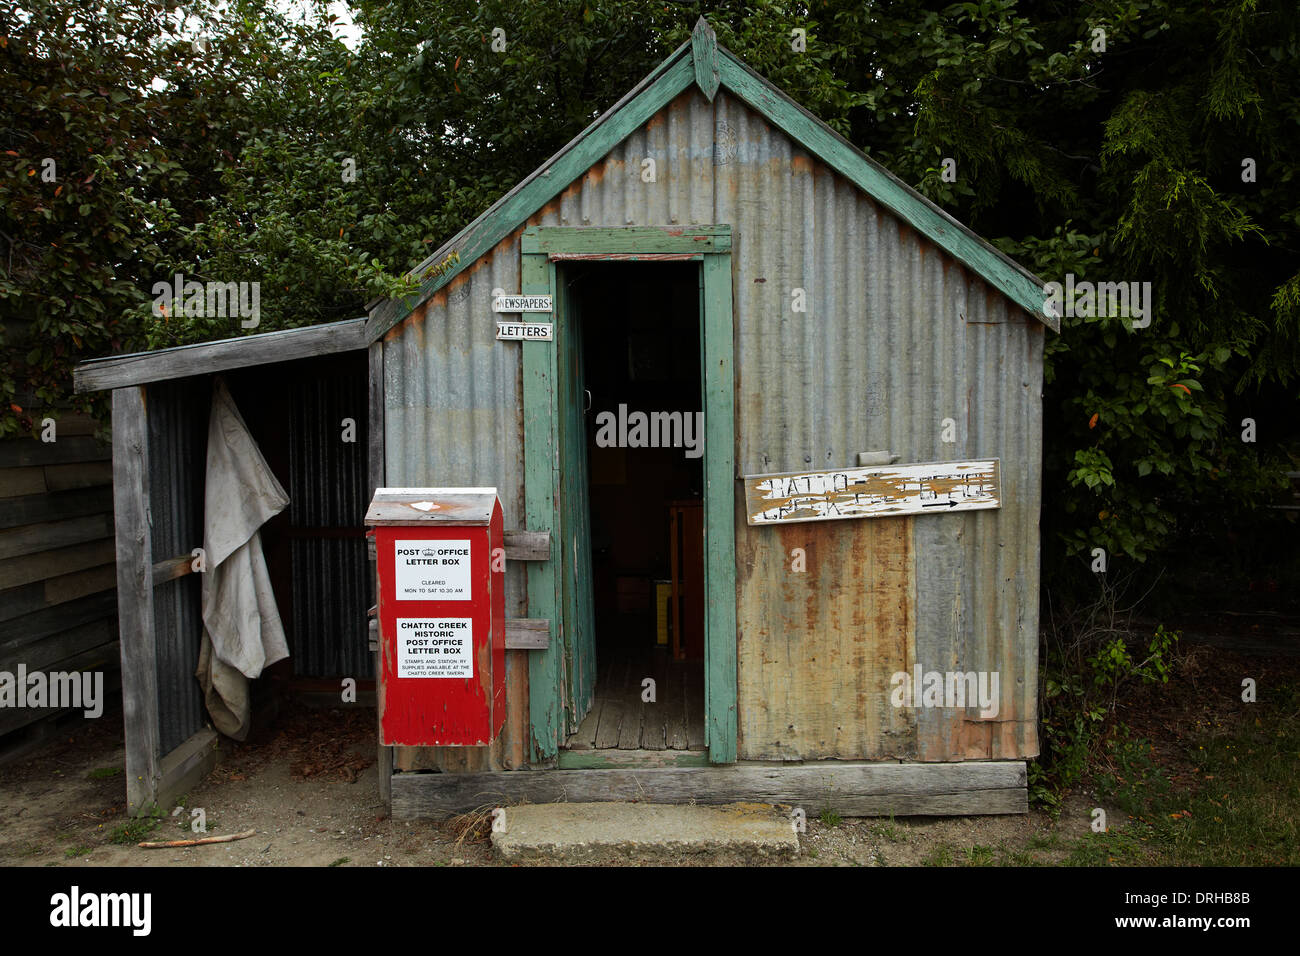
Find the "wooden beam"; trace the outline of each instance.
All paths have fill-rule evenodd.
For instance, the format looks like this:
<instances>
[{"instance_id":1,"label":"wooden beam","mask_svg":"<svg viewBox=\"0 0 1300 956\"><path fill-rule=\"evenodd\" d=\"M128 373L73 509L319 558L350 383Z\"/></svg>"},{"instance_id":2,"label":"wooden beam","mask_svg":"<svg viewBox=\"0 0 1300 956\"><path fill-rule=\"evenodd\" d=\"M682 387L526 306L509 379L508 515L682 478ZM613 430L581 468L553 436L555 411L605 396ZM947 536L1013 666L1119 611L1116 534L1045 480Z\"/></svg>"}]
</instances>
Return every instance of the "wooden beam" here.
<instances>
[{"instance_id":1,"label":"wooden beam","mask_svg":"<svg viewBox=\"0 0 1300 956\"><path fill-rule=\"evenodd\" d=\"M120 691L120 679L119 666L120 653L117 641L111 641L105 644L101 644L74 656L45 664L27 663L29 670L40 670L65 673L102 672L103 676L102 696L99 701L106 715L111 712L111 696ZM84 724L86 707L78 708L0 708L0 738L18 729L61 713L74 715L76 724Z\"/></svg>"},{"instance_id":2,"label":"wooden beam","mask_svg":"<svg viewBox=\"0 0 1300 956\"><path fill-rule=\"evenodd\" d=\"M597 750L582 750L566 749L559 752L557 763L558 769L565 770L632 769L654 767L709 767L708 759L705 753L697 751L655 750L634 749L626 750L611 749Z\"/></svg>"},{"instance_id":3,"label":"wooden beam","mask_svg":"<svg viewBox=\"0 0 1300 956\"><path fill-rule=\"evenodd\" d=\"M92 360L74 368L74 388L77 393L131 386L264 364L283 362L364 348L367 344L364 317L344 321L267 333L261 333L225 340Z\"/></svg>"},{"instance_id":4,"label":"wooden beam","mask_svg":"<svg viewBox=\"0 0 1300 956\"><path fill-rule=\"evenodd\" d=\"M803 808L810 817L828 809L844 816L1020 814L1028 812L1025 762L1019 761L914 764L847 762L834 761L799 765L741 764L723 767L664 767L629 769L545 770L489 773L396 774L392 779L393 819L416 819L466 811L486 804L626 801L714 804L761 802Z\"/></svg>"},{"instance_id":5,"label":"wooden beam","mask_svg":"<svg viewBox=\"0 0 1300 956\"><path fill-rule=\"evenodd\" d=\"M112 514L112 490L108 484L90 489L52 492L0 499L0 529L100 514Z\"/></svg>"},{"instance_id":6,"label":"wooden beam","mask_svg":"<svg viewBox=\"0 0 1300 956\"><path fill-rule=\"evenodd\" d=\"M506 530L503 534L505 557L507 561L549 561L551 547L549 531Z\"/></svg>"},{"instance_id":7,"label":"wooden beam","mask_svg":"<svg viewBox=\"0 0 1300 956\"><path fill-rule=\"evenodd\" d=\"M7 663L25 660L30 670L36 667L30 655L41 650L37 645L51 640L62 632L93 621L112 618L116 609L117 595L112 591L105 591L81 600L57 604L24 616L0 623L0 661Z\"/></svg>"},{"instance_id":8,"label":"wooden beam","mask_svg":"<svg viewBox=\"0 0 1300 956\"><path fill-rule=\"evenodd\" d=\"M705 434L704 443L704 534L706 742L711 763L730 764L737 759L737 732L738 656L736 615L735 500L734 349L731 257L727 255L707 255L702 268L701 354Z\"/></svg>"},{"instance_id":9,"label":"wooden beam","mask_svg":"<svg viewBox=\"0 0 1300 956\"><path fill-rule=\"evenodd\" d=\"M555 427L559 412L555 388L558 375L556 350L551 343L522 342L524 426L525 522L531 528L559 531L558 500L559 478L557 437ZM557 639L554 646L528 655L529 718L530 738L528 761L534 764L555 758L563 728L562 681L563 649ZM533 618L544 618L556 622L558 632L561 603L559 561L532 561L525 567L528 615ZM521 255L521 294L545 296L554 292L555 266L542 254Z\"/></svg>"},{"instance_id":10,"label":"wooden beam","mask_svg":"<svg viewBox=\"0 0 1300 956\"><path fill-rule=\"evenodd\" d=\"M170 558L153 564L152 571L153 587L184 576L193 572L194 556L187 554Z\"/></svg>"},{"instance_id":11,"label":"wooden beam","mask_svg":"<svg viewBox=\"0 0 1300 956\"><path fill-rule=\"evenodd\" d=\"M42 580L109 563L115 560L116 550L113 538L107 536L101 540L0 560L0 590Z\"/></svg>"},{"instance_id":12,"label":"wooden beam","mask_svg":"<svg viewBox=\"0 0 1300 956\"><path fill-rule=\"evenodd\" d=\"M726 224L697 226L631 226L617 227L583 226L528 227L521 238L521 254L545 253L549 255L608 254L648 255L652 254L695 255L731 252L731 227Z\"/></svg>"},{"instance_id":13,"label":"wooden beam","mask_svg":"<svg viewBox=\"0 0 1300 956\"><path fill-rule=\"evenodd\" d=\"M384 344L382 339L369 343L368 351L367 475L371 500L378 488L385 487L386 464L385 449L386 412L384 386ZM367 628L376 683L380 681L381 665L378 636L378 580L374 537L367 537L367 547L370 572L370 599L376 603L367 610ZM376 711L377 777L380 800L387 807L391 806L391 781L394 759L394 749L382 743Z\"/></svg>"},{"instance_id":14,"label":"wooden beam","mask_svg":"<svg viewBox=\"0 0 1300 956\"><path fill-rule=\"evenodd\" d=\"M103 539L113 534L113 518L111 512L76 518L18 527L0 531L0 559L6 559Z\"/></svg>"},{"instance_id":15,"label":"wooden beam","mask_svg":"<svg viewBox=\"0 0 1300 956\"><path fill-rule=\"evenodd\" d=\"M695 74L695 81L708 100L712 102L719 86L720 80L717 60L718 44L716 35L704 16L700 16L692 32L692 57Z\"/></svg>"},{"instance_id":16,"label":"wooden beam","mask_svg":"<svg viewBox=\"0 0 1300 956\"><path fill-rule=\"evenodd\" d=\"M147 407L144 387L114 389L112 407L113 453L119 631L121 644L122 688L126 749L127 812L135 815L156 802L161 775L156 646L153 600L153 576L151 531L149 521Z\"/></svg>"},{"instance_id":17,"label":"wooden beam","mask_svg":"<svg viewBox=\"0 0 1300 956\"><path fill-rule=\"evenodd\" d=\"M544 619L507 619L505 623L505 645L507 650L546 650L550 645L550 620Z\"/></svg>"},{"instance_id":18,"label":"wooden beam","mask_svg":"<svg viewBox=\"0 0 1300 956\"><path fill-rule=\"evenodd\" d=\"M176 799L193 789L218 762L218 736L212 729L204 727L163 757L160 763L161 773L156 801L164 809L171 807Z\"/></svg>"},{"instance_id":19,"label":"wooden beam","mask_svg":"<svg viewBox=\"0 0 1300 956\"><path fill-rule=\"evenodd\" d=\"M0 442L0 468L9 468L81 463L92 461L107 461L111 454L111 447L89 436L65 438L48 443L30 439L22 439Z\"/></svg>"}]
</instances>

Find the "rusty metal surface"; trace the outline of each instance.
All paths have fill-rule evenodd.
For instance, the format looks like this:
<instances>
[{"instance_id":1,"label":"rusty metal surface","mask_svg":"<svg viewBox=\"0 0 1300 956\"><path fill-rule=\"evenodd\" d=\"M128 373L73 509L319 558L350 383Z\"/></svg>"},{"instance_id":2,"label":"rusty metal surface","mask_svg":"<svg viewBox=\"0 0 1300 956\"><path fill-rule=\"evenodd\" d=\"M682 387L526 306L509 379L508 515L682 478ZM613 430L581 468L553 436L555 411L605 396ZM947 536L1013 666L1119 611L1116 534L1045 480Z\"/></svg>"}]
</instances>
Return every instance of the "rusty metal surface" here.
<instances>
[{"instance_id":1,"label":"rusty metal surface","mask_svg":"<svg viewBox=\"0 0 1300 956\"><path fill-rule=\"evenodd\" d=\"M903 463L1000 458L1000 510L903 519L911 542L893 548L914 570L886 567L845 579L840 570L861 558L872 531L821 530L815 522L788 529L749 527L737 510L738 617L743 684L763 651L744 642L780 619L786 644L822 641L821 626L838 628L838 649L814 662L791 652L806 670L785 674L766 669L771 701L824 684L853 695L860 725L885 732L881 746L856 756L907 756L931 761L1035 755L1042 327L723 90L710 105L696 89L684 93L528 220L528 225L731 224L736 358L736 476L854 467L859 451L889 450ZM523 512L522 411L518 346L494 341L491 290L519 291L518 231L385 337L388 481L392 485L496 485L511 528ZM882 659L915 657L925 668L1000 671L1000 711L993 722L934 709L914 713L911 724L885 712L891 687L873 670L869 686L839 687L836 655L892 647ZM771 726L742 733L740 757L855 756L839 743L789 747L774 704ZM820 555L794 586L788 552L805 539ZM894 591L869 598L889 612L864 610L855 587L879 574ZM520 577L507 580L508 608L521 605ZM641 160L656 159L656 182L641 180ZM814 616L801 589L820 580ZM899 619L912 631L906 651L899 648ZM759 555L783 547L784 561L759 560ZM944 419L952 419L954 441L943 441Z\"/></svg>"}]
</instances>

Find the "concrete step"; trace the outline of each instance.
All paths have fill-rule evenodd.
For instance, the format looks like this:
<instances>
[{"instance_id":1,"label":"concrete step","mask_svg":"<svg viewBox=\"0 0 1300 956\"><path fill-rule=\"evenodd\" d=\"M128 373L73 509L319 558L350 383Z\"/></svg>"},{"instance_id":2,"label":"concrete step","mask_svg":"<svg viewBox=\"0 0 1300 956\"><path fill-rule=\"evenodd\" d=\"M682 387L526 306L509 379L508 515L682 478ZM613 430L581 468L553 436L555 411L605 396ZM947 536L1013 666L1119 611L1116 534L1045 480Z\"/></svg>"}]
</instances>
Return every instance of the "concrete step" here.
<instances>
[{"instance_id":1,"label":"concrete step","mask_svg":"<svg viewBox=\"0 0 1300 956\"><path fill-rule=\"evenodd\" d=\"M505 829L492 832L491 840L498 853L506 859L541 858L560 860L580 860L594 856L623 854L644 857L674 856L685 853L726 852L748 861L797 856L800 846L787 812L767 804L735 804L719 806L664 805L618 802L602 803L558 803L504 807Z\"/></svg>"}]
</instances>

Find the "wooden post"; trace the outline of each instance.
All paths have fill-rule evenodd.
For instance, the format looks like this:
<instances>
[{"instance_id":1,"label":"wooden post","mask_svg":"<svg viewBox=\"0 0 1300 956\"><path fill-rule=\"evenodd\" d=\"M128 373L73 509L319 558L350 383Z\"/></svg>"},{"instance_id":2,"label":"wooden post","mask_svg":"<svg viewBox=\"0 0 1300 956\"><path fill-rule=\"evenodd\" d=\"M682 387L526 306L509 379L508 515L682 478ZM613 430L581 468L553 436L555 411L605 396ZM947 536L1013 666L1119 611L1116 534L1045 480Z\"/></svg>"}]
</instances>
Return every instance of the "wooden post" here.
<instances>
[{"instance_id":1,"label":"wooden post","mask_svg":"<svg viewBox=\"0 0 1300 956\"><path fill-rule=\"evenodd\" d=\"M731 255L705 254L702 272L703 311L701 323L705 424L704 492L705 526L704 538L705 616L706 740L711 764L731 764L737 760L737 658L734 514L736 489L735 456L732 287Z\"/></svg>"},{"instance_id":2,"label":"wooden post","mask_svg":"<svg viewBox=\"0 0 1300 956\"><path fill-rule=\"evenodd\" d=\"M149 513L147 412L144 386L114 389L112 405L113 477L122 691L125 732L128 813L138 814L156 802L160 777L160 744L153 599L153 564Z\"/></svg>"},{"instance_id":3,"label":"wooden post","mask_svg":"<svg viewBox=\"0 0 1300 956\"><path fill-rule=\"evenodd\" d=\"M378 488L384 486L386 466L385 459L385 417L383 341L382 337L369 345L368 410L368 471L371 500ZM378 748L377 770L379 791L382 801L391 808L391 789L394 757L393 748L379 743ZM377 606L378 596L377 564L373 563L373 538L368 543L375 575L371 599ZM374 669L376 681L381 679L380 651L376 650L374 658Z\"/></svg>"},{"instance_id":4,"label":"wooden post","mask_svg":"<svg viewBox=\"0 0 1300 956\"><path fill-rule=\"evenodd\" d=\"M549 620L554 623L548 648L529 653L528 667L530 742L528 760L534 767L555 759L563 735L564 717L562 703L564 652L561 589L562 584L558 508L559 478L556 423L559 412L555 386L558 376L555 344L525 341L522 345L525 464L525 524L528 529L552 532L555 544L555 559L530 563L526 569L529 618ZM521 254L521 294L554 294L554 267L543 253Z\"/></svg>"}]
</instances>

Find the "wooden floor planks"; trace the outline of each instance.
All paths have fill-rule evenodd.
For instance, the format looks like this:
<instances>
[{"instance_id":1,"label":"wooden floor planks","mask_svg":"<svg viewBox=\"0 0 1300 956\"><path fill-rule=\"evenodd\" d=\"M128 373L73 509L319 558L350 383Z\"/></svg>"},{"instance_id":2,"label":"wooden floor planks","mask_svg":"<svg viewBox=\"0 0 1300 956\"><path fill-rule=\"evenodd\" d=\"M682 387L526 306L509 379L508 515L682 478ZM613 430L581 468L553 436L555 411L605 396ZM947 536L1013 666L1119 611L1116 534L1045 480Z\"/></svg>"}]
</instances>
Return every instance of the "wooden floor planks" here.
<instances>
[{"instance_id":1,"label":"wooden floor planks","mask_svg":"<svg viewBox=\"0 0 1300 956\"><path fill-rule=\"evenodd\" d=\"M598 673L592 710L565 744L571 750L704 750L703 666L701 662L673 662L666 649L646 647L619 651L598 652ZM645 678L655 680L655 701L643 701Z\"/></svg>"}]
</instances>

